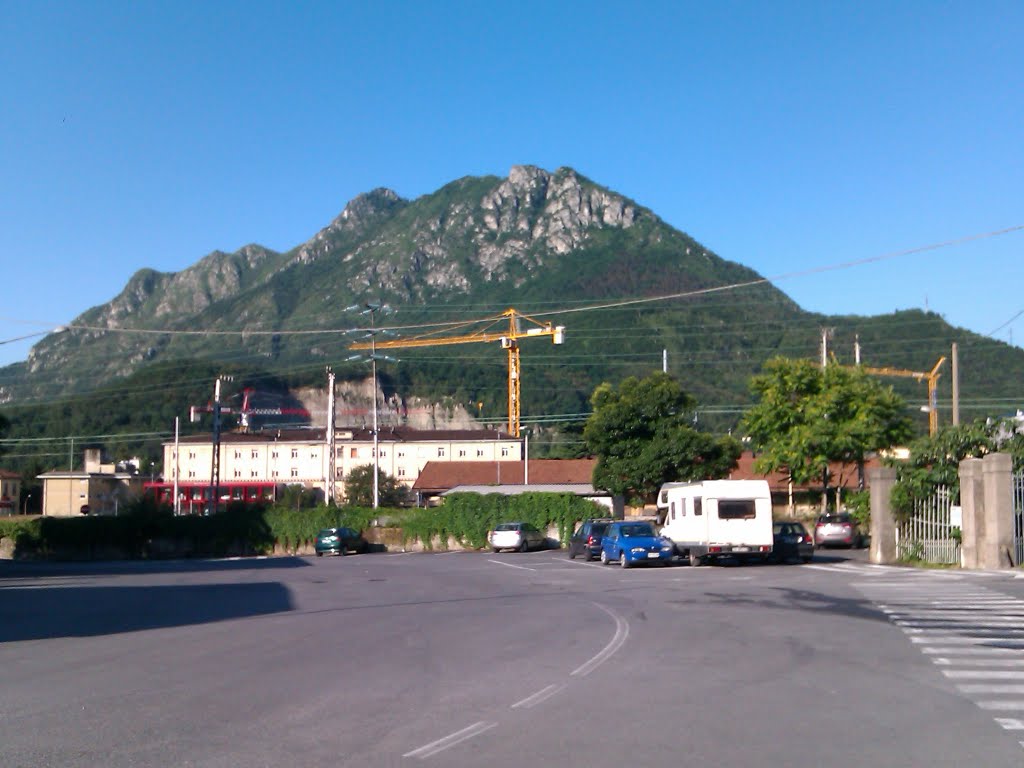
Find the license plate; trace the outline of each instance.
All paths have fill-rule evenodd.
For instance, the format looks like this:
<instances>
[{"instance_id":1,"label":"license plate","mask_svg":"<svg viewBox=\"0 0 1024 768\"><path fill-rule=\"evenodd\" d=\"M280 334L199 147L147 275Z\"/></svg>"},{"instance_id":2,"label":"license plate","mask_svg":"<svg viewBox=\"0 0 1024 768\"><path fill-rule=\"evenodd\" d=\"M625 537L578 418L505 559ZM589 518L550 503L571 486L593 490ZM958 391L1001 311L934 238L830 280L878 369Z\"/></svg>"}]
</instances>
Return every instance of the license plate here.
<instances>
[{"instance_id":1,"label":"license plate","mask_svg":"<svg viewBox=\"0 0 1024 768\"><path fill-rule=\"evenodd\" d=\"M659 553L655 552L651 552L647 554L648 559L649 558L657 558L659 557Z\"/></svg>"},{"instance_id":2,"label":"license plate","mask_svg":"<svg viewBox=\"0 0 1024 768\"><path fill-rule=\"evenodd\" d=\"M740 546L742 547L735 547L734 546L733 551L738 552L749 552L751 548L744 546Z\"/></svg>"}]
</instances>

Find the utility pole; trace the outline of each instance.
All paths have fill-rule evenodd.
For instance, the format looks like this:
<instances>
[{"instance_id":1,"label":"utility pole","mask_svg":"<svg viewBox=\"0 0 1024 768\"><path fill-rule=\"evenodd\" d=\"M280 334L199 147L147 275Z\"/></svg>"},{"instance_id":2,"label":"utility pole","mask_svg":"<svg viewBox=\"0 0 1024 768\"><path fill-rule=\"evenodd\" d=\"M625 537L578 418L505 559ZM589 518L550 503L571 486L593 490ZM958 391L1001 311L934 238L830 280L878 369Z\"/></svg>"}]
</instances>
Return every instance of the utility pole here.
<instances>
[{"instance_id":1,"label":"utility pole","mask_svg":"<svg viewBox=\"0 0 1024 768\"><path fill-rule=\"evenodd\" d=\"M179 458L180 417L175 416L175 423L174 461L173 474L173 513L175 516L180 515L179 482L179 469L180 465Z\"/></svg>"},{"instance_id":2,"label":"utility pole","mask_svg":"<svg viewBox=\"0 0 1024 768\"><path fill-rule=\"evenodd\" d=\"M667 349L663 349L662 360L662 372L668 374L668 360Z\"/></svg>"},{"instance_id":3,"label":"utility pole","mask_svg":"<svg viewBox=\"0 0 1024 768\"><path fill-rule=\"evenodd\" d=\"M952 379L952 424L957 427L960 423L959 402L959 374L958 351L958 345L955 341L952 345L951 355Z\"/></svg>"},{"instance_id":4,"label":"utility pole","mask_svg":"<svg viewBox=\"0 0 1024 768\"><path fill-rule=\"evenodd\" d=\"M335 497L336 464L335 409L335 375L329 365L327 369L328 377L328 406L326 432L326 439L328 455L327 470L327 477L325 483L325 502L330 503Z\"/></svg>"},{"instance_id":5,"label":"utility pole","mask_svg":"<svg viewBox=\"0 0 1024 768\"><path fill-rule=\"evenodd\" d=\"M824 368L827 366L828 354L828 340L832 333L832 328L821 328L821 367Z\"/></svg>"},{"instance_id":6,"label":"utility pole","mask_svg":"<svg viewBox=\"0 0 1024 768\"><path fill-rule=\"evenodd\" d=\"M212 450L211 467L211 479L209 503L209 513L214 514L218 511L219 501L219 480L221 436L221 386L222 380L230 381L233 377L225 376L218 376L215 383L213 410Z\"/></svg>"},{"instance_id":7,"label":"utility pole","mask_svg":"<svg viewBox=\"0 0 1024 768\"><path fill-rule=\"evenodd\" d=\"M856 334L855 337L854 351L855 359L855 365L859 366L861 363L861 350L859 340L859 334Z\"/></svg>"}]
</instances>

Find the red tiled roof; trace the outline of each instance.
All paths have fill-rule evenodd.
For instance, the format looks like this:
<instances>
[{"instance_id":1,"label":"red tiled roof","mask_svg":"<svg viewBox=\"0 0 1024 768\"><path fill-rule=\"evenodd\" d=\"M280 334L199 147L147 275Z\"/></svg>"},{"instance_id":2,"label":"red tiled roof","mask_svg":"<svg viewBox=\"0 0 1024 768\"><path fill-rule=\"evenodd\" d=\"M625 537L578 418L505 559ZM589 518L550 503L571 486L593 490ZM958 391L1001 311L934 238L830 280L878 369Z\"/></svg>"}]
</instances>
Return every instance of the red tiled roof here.
<instances>
[{"instance_id":1,"label":"red tiled roof","mask_svg":"<svg viewBox=\"0 0 1024 768\"><path fill-rule=\"evenodd\" d=\"M0 469L0 479L9 480L17 480L21 477L18 473L8 470L4 469Z\"/></svg>"},{"instance_id":2,"label":"red tiled roof","mask_svg":"<svg viewBox=\"0 0 1024 768\"><path fill-rule=\"evenodd\" d=\"M413 486L414 490L433 492L447 491L457 486L466 486L524 484L524 461L458 461L444 462L432 461L426 463ZM596 459L540 459L529 461L529 484L545 485L587 484L591 482Z\"/></svg>"},{"instance_id":3,"label":"red tiled roof","mask_svg":"<svg viewBox=\"0 0 1024 768\"><path fill-rule=\"evenodd\" d=\"M744 451L739 460L737 468L730 473L729 479L767 479L771 492L785 492L789 489L786 475L781 472L774 472L766 475L755 472L754 467L756 456L752 452ZM845 465L835 462L830 465L830 487L840 485L845 489L856 489L858 484L857 466L852 464ZM880 460L873 456L865 462L865 484L867 485L867 469L881 466ZM820 482L806 485L794 485L793 491L798 492L809 490L820 490Z\"/></svg>"}]
</instances>

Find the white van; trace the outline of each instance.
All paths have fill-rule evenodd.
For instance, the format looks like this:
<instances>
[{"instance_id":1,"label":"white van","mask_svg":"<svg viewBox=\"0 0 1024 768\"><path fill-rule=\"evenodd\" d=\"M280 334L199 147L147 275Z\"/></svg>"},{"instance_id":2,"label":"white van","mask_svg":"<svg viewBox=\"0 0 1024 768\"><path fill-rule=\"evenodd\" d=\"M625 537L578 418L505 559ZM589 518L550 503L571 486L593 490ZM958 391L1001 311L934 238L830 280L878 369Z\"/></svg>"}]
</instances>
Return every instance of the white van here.
<instances>
[{"instance_id":1,"label":"white van","mask_svg":"<svg viewBox=\"0 0 1024 768\"><path fill-rule=\"evenodd\" d=\"M695 566L722 556L750 559L767 559L771 555L773 543L772 503L767 480L714 480L691 483L666 483L659 491L658 508L665 521L660 533L673 541L678 555L689 558L690 564Z\"/></svg>"}]
</instances>

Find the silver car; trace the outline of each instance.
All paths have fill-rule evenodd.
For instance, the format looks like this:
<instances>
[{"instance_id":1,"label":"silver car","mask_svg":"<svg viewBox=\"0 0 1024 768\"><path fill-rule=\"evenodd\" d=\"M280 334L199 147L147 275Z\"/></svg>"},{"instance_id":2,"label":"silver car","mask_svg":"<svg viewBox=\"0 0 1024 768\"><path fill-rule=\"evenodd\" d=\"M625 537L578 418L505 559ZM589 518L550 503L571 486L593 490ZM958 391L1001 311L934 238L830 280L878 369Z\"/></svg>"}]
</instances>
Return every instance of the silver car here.
<instances>
[{"instance_id":1,"label":"silver car","mask_svg":"<svg viewBox=\"0 0 1024 768\"><path fill-rule=\"evenodd\" d=\"M544 534L531 524L522 522L511 522L497 525L494 530L488 533L488 542L495 553L504 549L525 552L532 548L537 549L543 548L546 540Z\"/></svg>"}]
</instances>

